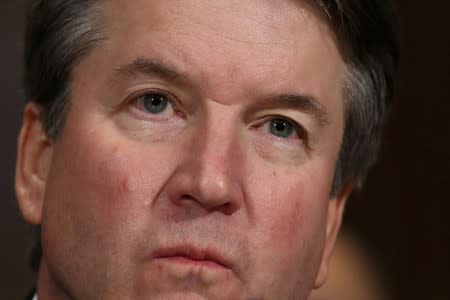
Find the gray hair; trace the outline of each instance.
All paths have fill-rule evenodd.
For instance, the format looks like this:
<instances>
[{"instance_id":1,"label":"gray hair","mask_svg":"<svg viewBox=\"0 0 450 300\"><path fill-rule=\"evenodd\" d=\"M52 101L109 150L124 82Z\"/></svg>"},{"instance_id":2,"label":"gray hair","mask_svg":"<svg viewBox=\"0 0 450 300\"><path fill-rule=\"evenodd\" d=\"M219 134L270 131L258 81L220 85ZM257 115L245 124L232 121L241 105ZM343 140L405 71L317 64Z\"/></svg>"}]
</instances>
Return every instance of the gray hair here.
<instances>
[{"instance_id":1,"label":"gray hair","mask_svg":"<svg viewBox=\"0 0 450 300\"><path fill-rule=\"evenodd\" d=\"M396 72L398 64L398 46L394 14L390 1L386 0L308 0L322 12L329 21L343 52L347 67L347 79L344 85L345 105L345 129L331 189L331 196L338 194L346 183L352 182L357 189L361 186L371 166L375 163L381 140L382 132L391 103ZM79 61L102 39L102 19L100 5L100 0L29 0L27 22L25 57L25 88L28 101L34 101L42 107L42 120L44 129L51 139L56 139L60 134L70 102L70 79L72 71ZM40 258L40 245L35 245L31 255L33 267L37 268Z\"/></svg>"},{"instance_id":2,"label":"gray hair","mask_svg":"<svg viewBox=\"0 0 450 300\"><path fill-rule=\"evenodd\" d=\"M65 116L70 104L70 82L71 72L80 60L103 38L101 33L102 23L98 0L30 0L27 13L27 20L25 54L25 87L27 100L39 103L42 108L42 120L44 129L49 137L53 139L58 137L64 123Z\"/></svg>"}]
</instances>

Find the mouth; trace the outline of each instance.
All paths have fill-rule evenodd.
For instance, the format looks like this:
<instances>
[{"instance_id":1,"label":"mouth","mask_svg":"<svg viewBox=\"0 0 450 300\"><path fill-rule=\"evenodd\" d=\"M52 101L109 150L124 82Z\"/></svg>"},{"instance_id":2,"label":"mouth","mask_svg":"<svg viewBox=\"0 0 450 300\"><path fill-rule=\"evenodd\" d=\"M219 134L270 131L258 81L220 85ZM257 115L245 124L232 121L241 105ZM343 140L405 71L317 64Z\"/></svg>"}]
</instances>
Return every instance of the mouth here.
<instances>
[{"instance_id":1,"label":"mouth","mask_svg":"<svg viewBox=\"0 0 450 300\"><path fill-rule=\"evenodd\" d=\"M213 249L202 249L187 245L183 245L174 247L162 248L156 251L153 256L155 260L160 261L176 264L195 266L210 269L227 269L232 270L232 263L217 251Z\"/></svg>"}]
</instances>

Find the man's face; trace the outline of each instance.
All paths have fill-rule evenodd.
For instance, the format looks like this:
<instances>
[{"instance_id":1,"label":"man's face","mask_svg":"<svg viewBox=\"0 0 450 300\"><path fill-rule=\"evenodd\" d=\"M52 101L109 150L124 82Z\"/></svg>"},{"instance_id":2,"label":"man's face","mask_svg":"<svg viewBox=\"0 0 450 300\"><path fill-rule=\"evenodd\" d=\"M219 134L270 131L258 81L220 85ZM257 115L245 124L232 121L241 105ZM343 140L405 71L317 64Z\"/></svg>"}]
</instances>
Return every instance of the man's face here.
<instances>
[{"instance_id":1,"label":"man's face","mask_svg":"<svg viewBox=\"0 0 450 300\"><path fill-rule=\"evenodd\" d=\"M49 294L64 299L63 294L80 299L305 299L313 286L321 281L318 270L325 267L324 251L331 248L333 233L339 222L343 199L330 199L330 190L343 131L343 108L342 85L345 67L332 35L322 19L308 6L288 1L117 1L103 2L105 39L84 58L73 72L70 109L60 138L50 144L44 197L38 219L42 226L43 256L39 288L49 287Z\"/></svg>"}]
</instances>

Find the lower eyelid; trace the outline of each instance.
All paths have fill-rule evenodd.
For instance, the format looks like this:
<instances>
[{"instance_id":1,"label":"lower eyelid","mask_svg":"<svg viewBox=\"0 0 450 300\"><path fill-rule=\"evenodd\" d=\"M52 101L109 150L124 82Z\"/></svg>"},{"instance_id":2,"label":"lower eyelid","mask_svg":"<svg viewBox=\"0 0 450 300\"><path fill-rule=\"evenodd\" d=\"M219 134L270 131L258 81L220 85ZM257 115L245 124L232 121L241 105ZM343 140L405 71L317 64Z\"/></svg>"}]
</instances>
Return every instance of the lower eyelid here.
<instances>
[{"instance_id":1,"label":"lower eyelid","mask_svg":"<svg viewBox=\"0 0 450 300\"><path fill-rule=\"evenodd\" d=\"M299 156L303 156L303 153L308 153L308 147L304 144L302 140L298 139L285 139L279 138L275 136L268 136L267 133L262 133L257 131L255 134L255 146L262 151L271 156L291 157L291 155Z\"/></svg>"},{"instance_id":2,"label":"lower eyelid","mask_svg":"<svg viewBox=\"0 0 450 300\"><path fill-rule=\"evenodd\" d=\"M141 108L139 108L135 105L137 105L133 99L128 106L128 110L134 115L138 118L145 121L150 121L167 120L171 118L175 115L175 112L173 108L171 108L171 113L154 114L147 112L146 112Z\"/></svg>"}]
</instances>

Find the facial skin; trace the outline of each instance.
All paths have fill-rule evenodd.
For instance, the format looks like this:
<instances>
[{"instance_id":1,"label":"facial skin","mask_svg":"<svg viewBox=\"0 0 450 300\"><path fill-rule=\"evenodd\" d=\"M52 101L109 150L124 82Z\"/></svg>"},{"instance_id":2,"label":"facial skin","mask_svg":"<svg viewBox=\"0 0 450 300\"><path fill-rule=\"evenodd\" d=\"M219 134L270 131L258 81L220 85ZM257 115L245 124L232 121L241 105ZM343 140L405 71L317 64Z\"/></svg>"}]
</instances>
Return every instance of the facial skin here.
<instances>
[{"instance_id":1,"label":"facial skin","mask_svg":"<svg viewBox=\"0 0 450 300\"><path fill-rule=\"evenodd\" d=\"M105 40L84 57L73 73L70 106L64 129L57 140L48 141L38 119L39 109L33 102L27 106L20 139L16 184L20 207L28 222L42 225L43 256L38 281L38 299L306 299L311 289L324 283L329 254L339 227L348 188L333 199L329 195L344 126L342 86L345 66L332 34L322 18L310 6L289 1L170 1L116 1L103 3Z\"/></svg>"}]
</instances>

